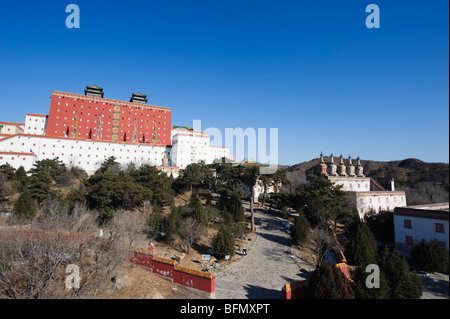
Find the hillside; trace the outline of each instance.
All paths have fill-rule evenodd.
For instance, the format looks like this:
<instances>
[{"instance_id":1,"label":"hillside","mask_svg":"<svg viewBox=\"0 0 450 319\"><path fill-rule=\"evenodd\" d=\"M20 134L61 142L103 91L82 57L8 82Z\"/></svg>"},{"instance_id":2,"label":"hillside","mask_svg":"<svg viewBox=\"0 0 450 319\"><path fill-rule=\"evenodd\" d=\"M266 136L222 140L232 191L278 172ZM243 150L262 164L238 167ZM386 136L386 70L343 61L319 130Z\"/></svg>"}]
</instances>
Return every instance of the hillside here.
<instances>
[{"instance_id":1,"label":"hillside","mask_svg":"<svg viewBox=\"0 0 450 319\"><path fill-rule=\"evenodd\" d=\"M387 189L389 188L391 178L394 178L397 186L409 187L414 188L419 184L429 183L441 185L448 191L449 189L449 163L427 163L417 159L409 158L409 159L393 161L381 161L361 160L364 170L365 175L374 179ZM296 184L307 177L318 173L320 159L317 158L312 160L283 168L289 179ZM326 163L330 163L330 157L323 157ZM339 158L335 158L335 163L338 164ZM345 164L348 164L348 159L345 159Z\"/></svg>"}]
</instances>

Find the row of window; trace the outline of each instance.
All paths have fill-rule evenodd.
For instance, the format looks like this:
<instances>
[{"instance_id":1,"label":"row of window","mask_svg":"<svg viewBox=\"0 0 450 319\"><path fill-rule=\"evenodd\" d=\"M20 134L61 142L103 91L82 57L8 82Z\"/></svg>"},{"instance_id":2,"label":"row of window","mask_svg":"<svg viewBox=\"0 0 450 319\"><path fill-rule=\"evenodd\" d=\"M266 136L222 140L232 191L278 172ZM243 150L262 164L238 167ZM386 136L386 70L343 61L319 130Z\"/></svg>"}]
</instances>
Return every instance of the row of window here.
<instances>
[{"instance_id":1,"label":"row of window","mask_svg":"<svg viewBox=\"0 0 450 319\"><path fill-rule=\"evenodd\" d=\"M31 118L29 118L29 122L30 122L34 119ZM41 123L42 121L44 124L45 120L46 119L42 119ZM35 122L38 122L38 119L35 119Z\"/></svg>"},{"instance_id":2,"label":"row of window","mask_svg":"<svg viewBox=\"0 0 450 319\"><path fill-rule=\"evenodd\" d=\"M152 152L156 155L159 152L161 153L159 154L164 154L164 151L157 151L156 150ZM65 145L61 145L61 148L65 149ZM20 145L25 146L25 144L23 141ZM46 144L41 145L45 148L46 146L47 148L47 144ZM51 147L56 148L56 146L54 143ZM33 143L32 146L35 147L37 143ZM80 146L79 149L82 150L84 146ZM114 152L116 151L114 147L111 151ZM124 150L122 149L118 149L119 152L121 152ZM91 147L87 147L87 150L91 150ZM98 151L101 149L98 147L95 149ZM106 151L108 151L107 147L103 149ZM14 142L11 142L10 145L14 145ZM74 149L74 147L72 144L71 149ZM151 152L151 150L149 150L148 153L149 155ZM134 153L137 153L137 150L134 150ZM144 150L141 150L141 153L144 153ZM130 152L129 148L127 151L128 152ZM45 152L42 153L45 154ZM49 146L50 148L50 145Z\"/></svg>"},{"instance_id":3,"label":"row of window","mask_svg":"<svg viewBox=\"0 0 450 319\"><path fill-rule=\"evenodd\" d=\"M55 156L62 157L66 154L62 153L58 155L59 154L52 153L51 157L52 156ZM75 155L72 153L68 156L72 157ZM83 154L79 154L78 157L83 157ZM87 158L90 158L90 154L89 155L88 153ZM103 158L107 158L106 154L105 156L104 154ZM147 160L151 160L150 156L149 158L148 156ZM97 158L99 158L99 155L94 156ZM122 159L122 156L119 156L119 159ZM141 157L141 160L144 160L144 157ZM153 159L156 161L159 159L155 158ZM127 160L130 159L128 156L126 158ZM42 155L45 155L45 152L43 152ZM12 160L14 160L14 157L12 157ZM136 157L134 157L134 160L136 160ZM86 163L89 165L89 162ZM25 156L23 159L25 160ZM1 156L0 159L2 159ZM80 161L79 164L81 163ZM159 160L161 160L160 158Z\"/></svg>"},{"instance_id":4,"label":"row of window","mask_svg":"<svg viewBox=\"0 0 450 319\"><path fill-rule=\"evenodd\" d=\"M80 150L84 148L81 145L79 148ZM52 147L54 148L57 146L53 144ZM91 150L91 147L87 147L88 150ZM65 148L65 145L60 146L63 148ZM108 151L108 149L106 148L103 149L106 151ZM43 147L46 147L46 144L43 144ZM99 148L99 147L97 147L96 149L98 152ZM116 151L115 150L113 147L112 152ZM122 152L122 149L119 149L119 152ZM75 148L73 147L75 146L71 146L71 149ZM155 154L157 154L157 151L154 151ZM161 151L161 155L162 154L165 152ZM142 153L145 151L143 150L140 152ZM131 150L127 150L128 153ZM136 153L137 151L138 150L133 151ZM149 155L151 151L148 151ZM24 145L24 143L21 144ZM35 146L35 144L32 145Z\"/></svg>"},{"instance_id":5,"label":"row of window","mask_svg":"<svg viewBox=\"0 0 450 319\"><path fill-rule=\"evenodd\" d=\"M151 162L151 159L149 158L146 159L142 157L139 159L142 161L146 160L150 162ZM92 164L97 165L101 163L99 162L96 162ZM80 161L78 161L78 165L82 165L82 162ZM90 162L86 162L86 165L90 165ZM72 163L74 162L70 161L70 165L74 164ZM119 159L122 159L122 157L119 157ZM136 157L134 157L134 160L136 160ZM156 159L155 157L155 161L159 161ZM127 161L129 158L130 157L127 157Z\"/></svg>"},{"instance_id":6,"label":"row of window","mask_svg":"<svg viewBox=\"0 0 450 319\"><path fill-rule=\"evenodd\" d=\"M93 114L92 116L96 118L97 121L97 114ZM111 119L112 117L109 115L107 115L107 118ZM150 119L146 120L147 123L150 123ZM87 116L91 116L90 113L87 113ZM101 117L103 118L106 116L102 114ZM71 120L75 121L75 118L71 118ZM132 119L130 118L127 119L130 121L132 121ZM83 112L80 112L80 115L83 115ZM59 119L59 116L56 116L56 119ZM122 117L122 120L125 120L125 117ZM139 120L142 122L145 120L141 119ZM57 108L57 112L60 112L59 108L58 110ZM147 114L147 118L148 117L151 115ZM166 116L164 116L163 119L166 119ZM65 120L67 120L67 117L64 117ZM163 122L164 125L166 125L166 122ZM74 114L75 114L75 111L71 112ZM159 124L161 124L161 122L156 122ZM66 113L68 113L66 109L65 112ZM158 116L158 118L161 118L161 116ZM80 118L80 122L82 119L84 118ZM89 118L87 121L89 122Z\"/></svg>"},{"instance_id":7,"label":"row of window","mask_svg":"<svg viewBox=\"0 0 450 319\"><path fill-rule=\"evenodd\" d=\"M353 188L353 184L349 184L349 188L352 189ZM359 188L361 188L361 184L358 183L357 186ZM368 188L368 184L365 184L365 188L367 189Z\"/></svg>"},{"instance_id":8,"label":"row of window","mask_svg":"<svg viewBox=\"0 0 450 319\"><path fill-rule=\"evenodd\" d=\"M414 244L413 237L411 236L405 236L405 244L409 246L414 246ZM438 241L439 244L445 248L446 248L446 243L441 241Z\"/></svg>"},{"instance_id":9,"label":"row of window","mask_svg":"<svg viewBox=\"0 0 450 319\"><path fill-rule=\"evenodd\" d=\"M82 125L78 125L77 127L78 129L82 129L83 127ZM84 128L88 129L92 129L91 127L87 126ZM131 131L129 130L126 132L131 133ZM110 130L108 127L107 131L109 132ZM101 128L102 132L104 129L105 128ZM166 129L167 128L163 128L164 132ZM57 126L58 126L58 123L54 124ZM124 130L121 130L121 132L124 132ZM127 125L130 127L130 124ZM149 129L148 125L147 128L148 129ZM86 121L89 122L89 121L90 120ZM139 127L142 128L142 126ZM57 133L57 131L54 132ZM69 126L64 126L67 127ZM110 124L109 122L108 124ZM159 133L158 134L159 136Z\"/></svg>"},{"instance_id":10,"label":"row of window","mask_svg":"<svg viewBox=\"0 0 450 319\"><path fill-rule=\"evenodd\" d=\"M444 223L435 223L435 232L438 233L445 233ZM412 221L408 219L404 219L404 228L408 229L412 229Z\"/></svg>"},{"instance_id":11,"label":"row of window","mask_svg":"<svg viewBox=\"0 0 450 319\"><path fill-rule=\"evenodd\" d=\"M24 156L22 158L24 162L26 159L26 157ZM3 156L0 156L0 160L3 160ZM11 157L11 160L15 160L15 157Z\"/></svg>"},{"instance_id":12,"label":"row of window","mask_svg":"<svg viewBox=\"0 0 450 319\"><path fill-rule=\"evenodd\" d=\"M95 133L97 129L94 128L94 130L90 129L90 133L85 133L85 137L86 135L90 140L91 138L89 134L92 134L93 139L94 138L96 137L96 133ZM111 140L111 135L107 133L106 134L102 136L100 140L106 141ZM130 136L123 135L120 139L124 141L132 140L132 137ZM166 139L161 139L163 140L158 139L158 142L164 144L166 143ZM62 134L66 137L70 136L70 132L68 136L66 131L64 131L60 134ZM132 136L132 132L129 130L125 132L125 134L127 133ZM77 136L80 137L82 133L77 133ZM109 132L112 130L108 129L105 129L105 131ZM55 134L59 134L57 130L54 130ZM79 130L83 126L78 126ZM160 136L160 133L157 133L157 136ZM104 131L102 127L100 131ZM122 134L125 131L121 130ZM118 133L113 131L113 133L117 134ZM141 139L138 141L142 141ZM89 130L89 127L85 127L88 128Z\"/></svg>"},{"instance_id":13,"label":"row of window","mask_svg":"<svg viewBox=\"0 0 450 319\"><path fill-rule=\"evenodd\" d=\"M179 141L181 143L179 144L190 144L189 141L188 141L184 143L183 142L183 140ZM200 146L203 142L198 142L198 143ZM207 145L207 142L205 142L204 141L204 145ZM191 144L197 144L195 141Z\"/></svg>"},{"instance_id":14,"label":"row of window","mask_svg":"<svg viewBox=\"0 0 450 319\"><path fill-rule=\"evenodd\" d=\"M162 112L166 113L168 111L164 110L161 110L151 109L153 112L158 111L158 112ZM108 103L102 102L103 105L109 105L114 106L114 103ZM130 107L128 105L123 105L120 107L124 107L126 108ZM88 100L88 103L92 103L94 101ZM100 102L96 101L93 103L97 104ZM65 103L67 107L68 105L69 107L69 103ZM61 105L61 102L58 102L58 105ZM84 108L84 105L81 105L81 108ZM76 97L75 99L74 97L74 101L77 101ZM60 96L59 99L63 98L65 98ZM122 111L123 114L126 111ZM90 106L87 107L90 109ZM112 111L111 109L108 111ZM76 104L73 105L76 106ZM134 106L130 106L131 107L133 107ZM130 110L129 113L130 115Z\"/></svg>"},{"instance_id":15,"label":"row of window","mask_svg":"<svg viewBox=\"0 0 450 319\"><path fill-rule=\"evenodd\" d=\"M404 202L404 198L402 195L400 198L401 203L402 202ZM386 203L389 203L389 197L385 197ZM360 204L363 204L364 200L363 198L360 198ZM396 201L397 203L397 197L395 196L393 198L395 203ZM372 204L372 198L369 198L369 204ZM378 197L378 203L381 203L381 199L382 198Z\"/></svg>"}]
</instances>

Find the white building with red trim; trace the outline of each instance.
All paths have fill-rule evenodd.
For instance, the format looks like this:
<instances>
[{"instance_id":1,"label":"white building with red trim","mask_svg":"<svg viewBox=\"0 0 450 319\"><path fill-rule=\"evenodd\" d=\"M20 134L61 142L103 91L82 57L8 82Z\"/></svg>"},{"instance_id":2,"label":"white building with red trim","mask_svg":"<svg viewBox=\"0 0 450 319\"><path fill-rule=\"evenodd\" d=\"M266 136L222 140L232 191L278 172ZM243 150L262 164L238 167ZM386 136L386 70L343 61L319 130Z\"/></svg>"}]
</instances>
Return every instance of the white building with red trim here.
<instances>
[{"instance_id":1,"label":"white building with red trim","mask_svg":"<svg viewBox=\"0 0 450 319\"><path fill-rule=\"evenodd\" d=\"M0 138L5 137L10 135L24 133L24 124L22 123L4 122L0 121Z\"/></svg>"},{"instance_id":2,"label":"white building with red trim","mask_svg":"<svg viewBox=\"0 0 450 319\"><path fill-rule=\"evenodd\" d=\"M449 202L445 203L431 204L402 207L395 207L393 216L394 224L395 248L401 253L408 255L415 246L423 239L428 242L435 239L449 251Z\"/></svg>"},{"instance_id":3,"label":"white building with red trim","mask_svg":"<svg viewBox=\"0 0 450 319\"><path fill-rule=\"evenodd\" d=\"M46 131L46 129L48 117L47 115L41 115L37 114L27 113L25 122L24 127L24 133L27 134L40 135L44 135Z\"/></svg>"},{"instance_id":4,"label":"white building with red trim","mask_svg":"<svg viewBox=\"0 0 450 319\"><path fill-rule=\"evenodd\" d=\"M231 159L230 151L228 147L219 147L210 145L210 138L206 132L195 131L189 127L173 126L171 134L172 145L171 150L171 157L172 165L179 167L180 169L184 169L188 165L192 163L196 163L203 161L207 164L211 164L214 160L223 158L223 157Z\"/></svg>"},{"instance_id":5,"label":"white building with red trim","mask_svg":"<svg viewBox=\"0 0 450 319\"><path fill-rule=\"evenodd\" d=\"M405 192L401 191L391 191L386 190L382 191L378 191L358 192L354 191L352 192L348 192L349 196L352 200L352 202L356 204L356 208L361 218L366 214L372 211L377 214L383 211L393 211L397 207L402 207L406 206L406 196Z\"/></svg>"},{"instance_id":6,"label":"white building with red trim","mask_svg":"<svg viewBox=\"0 0 450 319\"><path fill-rule=\"evenodd\" d=\"M126 164L132 162L139 166L143 164L147 164L157 166L162 166L164 155L167 151L167 147L126 143L95 141L90 140L59 137L43 136L28 134L16 134L7 137L0 140L0 165L8 163L15 168L22 166L28 171L36 160L59 158L66 166L71 167L76 166L85 170L89 174L93 174L100 166L105 159L111 156L116 156L116 161L122 164Z\"/></svg>"},{"instance_id":7,"label":"white building with red trim","mask_svg":"<svg viewBox=\"0 0 450 319\"><path fill-rule=\"evenodd\" d=\"M383 211L392 211L397 207L403 207L407 205L406 200L406 195L404 191L395 191L395 184L393 179L391 182L391 189L387 190L373 179L364 175L364 171L358 156L356 166L354 166L350 156L346 165L341 154L339 166L335 164L333 154L331 154L331 159L328 165L324 161L322 153L320 160L320 175L328 179L336 185L340 185L342 190L347 192L350 199L362 220L368 212L373 212L377 214Z\"/></svg>"},{"instance_id":8,"label":"white building with red trim","mask_svg":"<svg viewBox=\"0 0 450 319\"><path fill-rule=\"evenodd\" d=\"M27 172L32 167L34 162L43 159L51 159L57 157L68 167L76 166L85 170L89 174L93 174L105 159L111 156L115 156L118 163L125 164L132 162L139 166L145 164L155 166L176 178L180 170L184 168L191 163L196 163L203 161L208 164L212 163L214 159L218 159L224 156L229 157L229 149L209 146L209 137L195 138L188 138L183 134L174 134L175 145L171 147L158 146L136 143L122 143L110 141L100 141L85 139L79 139L19 133L6 136L0 139L0 165L8 163L16 169L22 165ZM166 156L167 162L163 161Z\"/></svg>"}]
</instances>

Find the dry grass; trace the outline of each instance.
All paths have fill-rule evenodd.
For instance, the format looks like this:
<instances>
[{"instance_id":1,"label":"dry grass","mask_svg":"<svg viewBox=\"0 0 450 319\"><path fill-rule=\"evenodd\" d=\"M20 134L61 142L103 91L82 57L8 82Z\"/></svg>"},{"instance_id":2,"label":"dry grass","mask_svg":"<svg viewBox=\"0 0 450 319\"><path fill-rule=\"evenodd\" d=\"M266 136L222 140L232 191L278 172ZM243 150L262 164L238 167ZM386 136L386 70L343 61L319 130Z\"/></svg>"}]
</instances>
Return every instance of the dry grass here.
<instances>
[{"instance_id":1,"label":"dry grass","mask_svg":"<svg viewBox=\"0 0 450 319\"><path fill-rule=\"evenodd\" d=\"M170 280L154 274L149 270L143 267L126 262L123 262L117 273L123 273L131 279L131 285L120 290L117 290L112 287L110 288L104 293L98 296L99 299L198 299L203 298L201 294L193 290L171 283Z\"/></svg>"}]
</instances>

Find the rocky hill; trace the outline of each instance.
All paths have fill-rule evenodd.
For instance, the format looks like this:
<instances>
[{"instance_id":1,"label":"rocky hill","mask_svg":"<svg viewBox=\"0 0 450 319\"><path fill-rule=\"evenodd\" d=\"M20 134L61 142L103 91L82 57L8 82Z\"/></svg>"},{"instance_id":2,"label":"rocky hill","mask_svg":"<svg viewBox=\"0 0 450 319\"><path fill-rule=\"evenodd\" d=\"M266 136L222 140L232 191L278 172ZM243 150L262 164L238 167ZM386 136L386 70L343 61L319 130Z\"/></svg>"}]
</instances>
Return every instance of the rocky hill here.
<instances>
[{"instance_id":1,"label":"rocky hill","mask_svg":"<svg viewBox=\"0 0 450 319\"><path fill-rule=\"evenodd\" d=\"M387 189L389 188L391 178L393 178L398 186L415 188L419 184L430 183L440 185L448 191L449 189L449 163L430 163L424 162L418 159L410 158L409 159L393 161L384 161L361 160L364 170L365 175L374 179ZM290 180L297 184L311 175L317 174L319 171L320 158L317 158L312 160L294 165L281 168L283 169ZM330 163L330 157L323 157L326 163ZM335 156L335 163L339 164L339 158ZM345 164L348 164L348 159L345 159ZM354 160L354 164L357 162Z\"/></svg>"}]
</instances>

